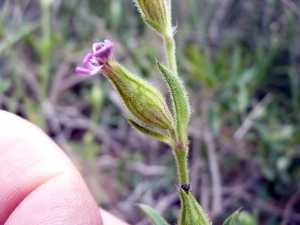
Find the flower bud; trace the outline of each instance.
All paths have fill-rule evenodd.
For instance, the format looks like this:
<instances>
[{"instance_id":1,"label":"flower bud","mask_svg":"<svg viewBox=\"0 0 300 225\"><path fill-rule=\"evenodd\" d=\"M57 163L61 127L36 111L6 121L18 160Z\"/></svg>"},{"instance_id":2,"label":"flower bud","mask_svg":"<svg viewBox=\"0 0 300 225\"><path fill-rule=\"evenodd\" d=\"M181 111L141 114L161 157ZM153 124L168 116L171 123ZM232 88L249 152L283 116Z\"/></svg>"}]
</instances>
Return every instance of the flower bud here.
<instances>
[{"instance_id":1,"label":"flower bud","mask_svg":"<svg viewBox=\"0 0 300 225\"><path fill-rule=\"evenodd\" d=\"M158 90L152 86L146 81L132 74L119 64L113 61L109 61L109 65L103 68L104 75L109 79L115 88L126 107L133 116L144 123L160 129L170 129L173 125L173 118L168 108L164 98Z\"/></svg>"},{"instance_id":2,"label":"flower bud","mask_svg":"<svg viewBox=\"0 0 300 225\"><path fill-rule=\"evenodd\" d=\"M188 189L186 189L182 187L187 187L182 185L181 186L180 190L179 188L179 193L181 204L181 209L179 215L178 221L178 225L200 225L198 224L205 225L211 225L212 223L208 217L207 215L191 193L191 189L190 185Z\"/></svg>"},{"instance_id":3,"label":"flower bud","mask_svg":"<svg viewBox=\"0 0 300 225\"><path fill-rule=\"evenodd\" d=\"M171 11L170 0L133 0L136 4L141 15L141 16L147 25L148 25L161 35L164 36L169 36L172 34L171 17Z\"/></svg>"}]
</instances>

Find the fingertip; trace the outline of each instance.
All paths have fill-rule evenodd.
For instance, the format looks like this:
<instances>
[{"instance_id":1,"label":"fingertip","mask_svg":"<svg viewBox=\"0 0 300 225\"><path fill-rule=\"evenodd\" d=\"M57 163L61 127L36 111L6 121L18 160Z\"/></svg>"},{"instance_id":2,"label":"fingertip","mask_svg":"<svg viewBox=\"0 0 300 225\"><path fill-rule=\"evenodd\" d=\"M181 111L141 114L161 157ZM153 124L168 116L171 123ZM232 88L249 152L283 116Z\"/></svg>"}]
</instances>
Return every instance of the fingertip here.
<instances>
[{"instance_id":1,"label":"fingertip","mask_svg":"<svg viewBox=\"0 0 300 225\"><path fill-rule=\"evenodd\" d=\"M77 173L67 173L55 176L38 187L33 191L20 203L7 220L5 224L9 225L24 224L39 225L39 224L72 225L79 225L83 224L88 225L103 225L103 222L97 206L94 200L90 194L85 184Z\"/></svg>"},{"instance_id":2,"label":"fingertip","mask_svg":"<svg viewBox=\"0 0 300 225\"><path fill-rule=\"evenodd\" d=\"M101 208L100 207L100 212L103 220L103 224L106 225L129 225L129 224L121 220L105 210Z\"/></svg>"},{"instance_id":3,"label":"fingertip","mask_svg":"<svg viewBox=\"0 0 300 225\"><path fill-rule=\"evenodd\" d=\"M0 179L1 183L0 188L0 207L1 211L0 216L0 224L9 224L5 221L11 221L10 224L49 224L48 221L55 219L59 219L56 224L102 224L101 216L97 205L89 191L80 174L70 160L58 146L39 128L27 121L13 114L0 110ZM24 223L26 218L32 219L32 222ZM33 221L45 221L36 223Z\"/></svg>"}]
</instances>

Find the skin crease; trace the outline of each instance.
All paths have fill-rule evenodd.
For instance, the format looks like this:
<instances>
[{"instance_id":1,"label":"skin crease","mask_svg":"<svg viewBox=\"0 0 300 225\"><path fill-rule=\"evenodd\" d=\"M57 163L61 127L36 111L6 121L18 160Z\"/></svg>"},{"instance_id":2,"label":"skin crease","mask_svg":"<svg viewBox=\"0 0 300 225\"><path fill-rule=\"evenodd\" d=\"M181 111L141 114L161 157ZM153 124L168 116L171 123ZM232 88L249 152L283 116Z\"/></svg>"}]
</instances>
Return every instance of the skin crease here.
<instances>
[{"instance_id":1,"label":"skin crease","mask_svg":"<svg viewBox=\"0 0 300 225\"><path fill-rule=\"evenodd\" d=\"M56 144L36 126L21 118L10 113L0 110L0 218L0 225L25 225L29 224L34 225L42 224L69 225L129 225L100 208L102 216L100 215L98 207L81 176L70 160Z\"/></svg>"}]
</instances>

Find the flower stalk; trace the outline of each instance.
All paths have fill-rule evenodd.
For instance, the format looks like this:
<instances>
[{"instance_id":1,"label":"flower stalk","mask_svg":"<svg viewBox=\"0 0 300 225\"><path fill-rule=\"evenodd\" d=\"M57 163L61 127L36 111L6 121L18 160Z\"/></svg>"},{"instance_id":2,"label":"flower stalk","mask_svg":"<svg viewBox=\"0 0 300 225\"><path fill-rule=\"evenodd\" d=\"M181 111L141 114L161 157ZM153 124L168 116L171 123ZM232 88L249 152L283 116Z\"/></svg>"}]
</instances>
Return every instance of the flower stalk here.
<instances>
[{"instance_id":1,"label":"flower stalk","mask_svg":"<svg viewBox=\"0 0 300 225\"><path fill-rule=\"evenodd\" d=\"M188 166L187 161L188 150L187 147L178 146L174 146L176 147L173 147L173 151L175 158L177 166L178 176L179 181L180 185L183 184L189 184Z\"/></svg>"},{"instance_id":2,"label":"flower stalk","mask_svg":"<svg viewBox=\"0 0 300 225\"><path fill-rule=\"evenodd\" d=\"M175 41L172 33L172 36L165 36L163 37L166 54L167 58L168 66L173 73L177 76L178 74L177 70L176 53Z\"/></svg>"}]
</instances>

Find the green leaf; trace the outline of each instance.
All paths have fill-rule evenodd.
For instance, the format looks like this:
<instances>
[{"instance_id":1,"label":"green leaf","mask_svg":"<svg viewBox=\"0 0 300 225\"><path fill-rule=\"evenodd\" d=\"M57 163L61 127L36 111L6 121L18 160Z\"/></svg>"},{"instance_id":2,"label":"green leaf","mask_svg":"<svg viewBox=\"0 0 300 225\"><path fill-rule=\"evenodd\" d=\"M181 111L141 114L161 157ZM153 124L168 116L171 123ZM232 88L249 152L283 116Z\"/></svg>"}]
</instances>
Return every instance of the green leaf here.
<instances>
[{"instance_id":1,"label":"green leaf","mask_svg":"<svg viewBox=\"0 0 300 225\"><path fill-rule=\"evenodd\" d=\"M128 122L136 129L146 135L159 140L171 146L172 147L174 145L172 140L169 137L159 133L151 130L142 126L131 119L128 119Z\"/></svg>"},{"instance_id":2,"label":"green leaf","mask_svg":"<svg viewBox=\"0 0 300 225\"><path fill-rule=\"evenodd\" d=\"M143 204L137 204L138 207L150 218L154 225L169 225L155 210L148 206Z\"/></svg>"},{"instance_id":3,"label":"green leaf","mask_svg":"<svg viewBox=\"0 0 300 225\"><path fill-rule=\"evenodd\" d=\"M243 225L258 225L257 217L258 215L258 211L254 210L256 211L254 213L250 213L246 211L243 211L239 213L238 220L237 219L238 223L238 224Z\"/></svg>"},{"instance_id":4,"label":"green leaf","mask_svg":"<svg viewBox=\"0 0 300 225\"><path fill-rule=\"evenodd\" d=\"M189 72L192 75L198 80L201 84L210 89L215 87L218 83L217 79L213 76L212 72L209 72L209 65L210 61L208 60L209 58L209 52L207 51L202 54L199 50L197 45L192 45L188 47L187 52L189 57L188 58L185 62L185 67Z\"/></svg>"},{"instance_id":5,"label":"green leaf","mask_svg":"<svg viewBox=\"0 0 300 225\"><path fill-rule=\"evenodd\" d=\"M186 136L186 127L188 123L190 111L190 108L188 100L187 94L181 81L178 76L175 76L172 71L171 71L167 68L158 62L157 61L158 68L165 79L168 85L169 89L171 93L175 115L176 121L176 128L180 138L181 138ZM186 144L188 143L183 143Z\"/></svg>"},{"instance_id":6,"label":"green leaf","mask_svg":"<svg viewBox=\"0 0 300 225\"><path fill-rule=\"evenodd\" d=\"M236 221L237 217L239 213L242 209L244 207L241 207L237 209L231 216L227 218L223 224L224 225L234 225Z\"/></svg>"}]
</instances>

